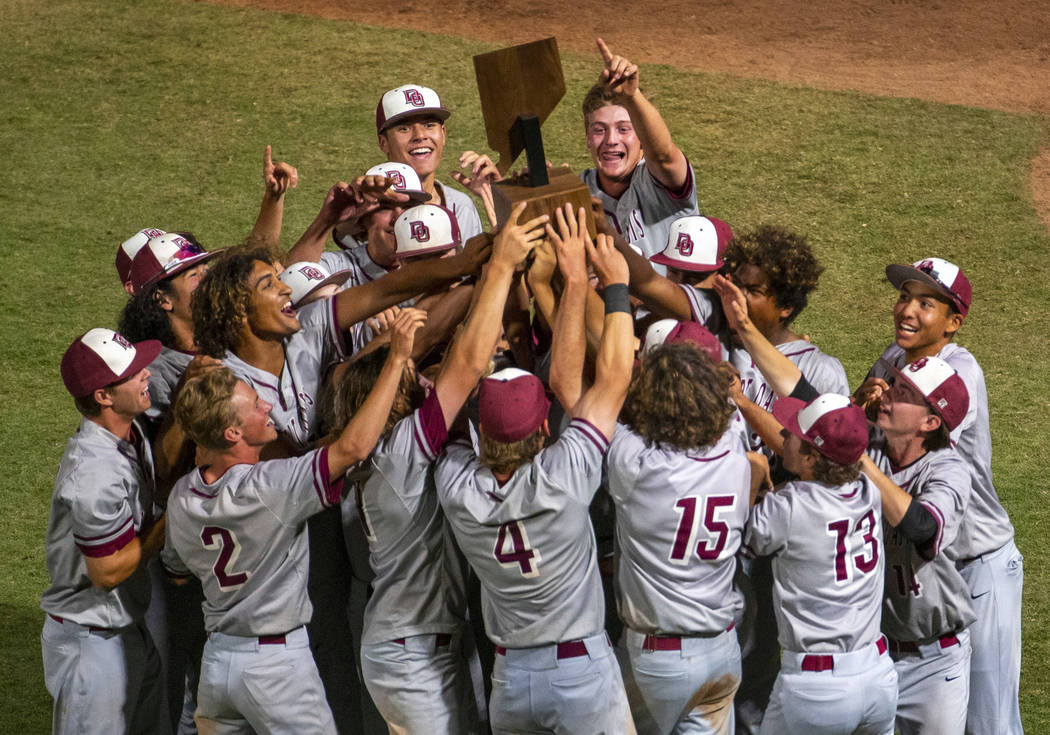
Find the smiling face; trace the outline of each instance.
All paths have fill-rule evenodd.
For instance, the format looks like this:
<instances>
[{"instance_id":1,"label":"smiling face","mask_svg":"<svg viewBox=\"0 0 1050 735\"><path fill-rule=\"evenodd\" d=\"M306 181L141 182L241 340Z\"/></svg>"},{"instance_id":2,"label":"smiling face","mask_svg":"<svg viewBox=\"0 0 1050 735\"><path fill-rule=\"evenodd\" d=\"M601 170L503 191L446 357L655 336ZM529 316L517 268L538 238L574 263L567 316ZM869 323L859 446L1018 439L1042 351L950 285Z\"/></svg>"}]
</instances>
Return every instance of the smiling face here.
<instances>
[{"instance_id":1,"label":"smiling face","mask_svg":"<svg viewBox=\"0 0 1050 735\"><path fill-rule=\"evenodd\" d=\"M618 195L608 189L625 188L642 156L642 148L627 111L624 107L616 105L605 105L592 112L586 120L586 134L587 146L598 172L603 187L609 194Z\"/></svg>"},{"instance_id":2,"label":"smiling face","mask_svg":"<svg viewBox=\"0 0 1050 735\"><path fill-rule=\"evenodd\" d=\"M932 287L918 281L906 281L901 287L893 313L896 343L904 350L909 363L921 357L934 356L950 341L962 323L963 317L951 309L945 297Z\"/></svg>"},{"instance_id":3,"label":"smiling face","mask_svg":"<svg viewBox=\"0 0 1050 735\"><path fill-rule=\"evenodd\" d=\"M291 289L277 278L278 273L274 266L263 261L255 260L249 279L249 285L252 291L251 301L248 306L247 325L253 334L262 339L281 339L299 331L300 325L291 302Z\"/></svg>"},{"instance_id":4,"label":"smiling face","mask_svg":"<svg viewBox=\"0 0 1050 735\"><path fill-rule=\"evenodd\" d=\"M231 400L237 416L237 422L234 428L239 431L239 436L247 445L255 447L264 445L278 438L273 419L269 416L272 405L260 398L255 390L242 381L237 381Z\"/></svg>"},{"instance_id":5,"label":"smiling face","mask_svg":"<svg viewBox=\"0 0 1050 735\"><path fill-rule=\"evenodd\" d=\"M369 215L365 223L367 235L367 251L373 262L389 270L395 270L400 264L396 256L396 240L394 228L394 223L404 210L401 206L389 208L384 207Z\"/></svg>"},{"instance_id":6,"label":"smiling face","mask_svg":"<svg viewBox=\"0 0 1050 735\"><path fill-rule=\"evenodd\" d=\"M432 184L434 175L441 161L446 141L446 129L441 120L428 114L403 119L385 129L378 137L379 148L386 154L388 161L409 164L420 178L425 189Z\"/></svg>"},{"instance_id":7,"label":"smiling face","mask_svg":"<svg viewBox=\"0 0 1050 735\"><path fill-rule=\"evenodd\" d=\"M117 415L127 419L132 419L140 415L150 408L151 402L149 391L149 379L151 374L148 368L142 368L139 372L124 380L106 387L96 393L96 400L102 405L109 405Z\"/></svg>"},{"instance_id":8,"label":"smiling face","mask_svg":"<svg viewBox=\"0 0 1050 735\"><path fill-rule=\"evenodd\" d=\"M174 318L192 322L191 303L191 296L208 270L208 263L201 263L178 274L170 279L157 290L157 303Z\"/></svg>"}]
</instances>

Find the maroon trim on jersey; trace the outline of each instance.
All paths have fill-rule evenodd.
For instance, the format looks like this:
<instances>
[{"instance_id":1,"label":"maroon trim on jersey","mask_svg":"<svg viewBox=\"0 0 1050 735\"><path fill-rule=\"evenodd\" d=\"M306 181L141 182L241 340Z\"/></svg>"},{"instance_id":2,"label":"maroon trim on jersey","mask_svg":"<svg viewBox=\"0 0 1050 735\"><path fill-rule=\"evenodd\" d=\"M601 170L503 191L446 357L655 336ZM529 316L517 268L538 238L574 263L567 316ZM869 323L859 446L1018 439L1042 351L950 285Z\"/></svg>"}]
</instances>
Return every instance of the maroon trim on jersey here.
<instances>
[{"instance_id":1,"label":"maroon trim on jersey","mask_svg":"<svg viewBox=\"0 0 1050 735\"><path fill-rule=\"evenodd\" d=\"M331 296L329 300L332 312L332 328L336 335L340 352L345 356L347 353L347 342L344 334L344 330L340 329L337 318L336 296Z\"/></svg>"},{"instance_id":2,"label":"maroon trim on jersey","mask_svg":"<svg viewBox=\"0 0 1050 735\"><path fill-rule=\"evenodd\" d=\"M622 230L617 216L614 212L603 208L604 212L606 216L612 219L613 225L616 229L617 233L622 234Z\"/></svg>"},{"instance_id":3,"label":"maroon trim on jersey","mask_svg":"<svg viewBox=\"0 0 1050 735\"><path fill-rule=\"evenodd\" d=\"M252 383L260 385L276 393L282 410L287 410L282 391L280 390L279 386L275 386L256 378L252 378Z\"/></svg>"},{"instance_id":4,"label":"maroon trim on jersey","mask_svg":"<svg viewBox=\"0 0 1050 735\"><path fill-rule=\"evenodd\" d=\"M939 554L945 522L944 516L941 510L934 504L928 501L919 501L922 506L928 510L935 520L937 524L937 531L931 540L921 546L916 545L916 550L920 557L926 561L931 561Z\"/></svg>"},{"instance_id":5,"label":"maroon trim on jersey","mask_svg":"<svg viewBox=\"0 0 1050 735\"><path fill-rule=\"evenodd\" d=\"M656 184L667 193L670 198L674 200L680 200L686 198L691 192L693 188L693 173L687 157L686 159L687 169L686 180L679 189L672 190L657 178L646 166L646 170L653 179Z\"/></svg>"},{"instance_id":6,"label":"maroon trim on jersey","mask_svg":"<svg viewBox=\"0 0 1050 735\"><path fill-rule=\"evenodd\" d=\"M574 426L589 440L597 447L600 453L604 455L609 446L609 441L600 430L587 420L582 418L574 418L570 423L570 428Z\"/></svg>"},{"instance_id":7,"label":"maroon trim on jersey","mask_svg":"<svg viewBox=\"0 0 1050 735\"><path fill-rule=\"evenodd\" d=\"M427 396L414 419L414 438L419 448L432 462L441 450L448 436L447 428L443 412L436 391L432 390Z\"/></svg>"},{"instance_id":8,"label":"maroon trim on jersey","mask_svg":"<svg viewBox=\"0 0 1050 735\"><path fill-rule=\"evenodd\" d=\"M103 536L88 538L80 537L74 534L74 539L78 548L84 556L95 558L108 556L119 551L129 544L136 536L132 519L128 518L126 522L126 528L110 541L96 545L87 543L102 538L108 538L110 534Z\"/></svg>"},{"instance_id":9,"label":"maroon trim on jersey","mask_svg":"<svg viewBox=\"0 0 1050 735\"><path fill-rule=\"evenodd\" d=\"M488 496L494 501L502 503L505 499L490 491L485 491Z\"/></svg>"},{"instance_id":10,"label":"maroon trim on jersey","mask_svg":"<svg viewBox=\"0 0 1050 735\"><path fill-rule=\"evenodd\" d=\"M215 497L214 495L203 492L199 490L192 486L187 489L192 493L200 497L207 499L211 499Z\"/></svg>"},{"instance_id":11,"label":"maroon trim on jersey","mask_svg":"<svg viewBox=\"0 0 1050 735\"><path fill-rule=\"evenodd\" d=\"M314 487L323 505L329 507L339 504L341 499L343 476L340 476L333 481L330 475L327 457L329 447L324 447L315 453L313 460L313 475ZM317 483L320 477L321 484Z\"/></svg>"},{"instance_id":12,"label":"maroon trim on jersey","mask_svg":"<svg viewBox=\"0 0 1050 735\"><path fill-rule=\"evenodd\" d=\"M693 461L700 462L707 462L716 461L730 454L730 450L727 450L722 453L716 456L707 458L695 457L688 455L685 456Z\"/></svg>"},{"instance_id":13,"label":"maroon trim on jersey","mask_svg":"<svg viewBox=\"0 0 1050 735\"><path fill-rule=\"evenodd\" d=\"M839 494L839 497L846 499L850 499L856 496L859 491L860 487L858 485L853 492L846 494Z\"/></svg>"},{"instance_id":14,"label":"maroon trim on jersey","mask_svg":"<svg viewBox=\"0 0 1050 735\"><path fill-rule=\"evenodd\" d=\"M815 347L809 347L801 350L797 352L787 353L783 353L785 357L791 358L792 357L803 355L816 349ZM752 360L753 367L755 364Z\"/></svg>"}]
</instances>

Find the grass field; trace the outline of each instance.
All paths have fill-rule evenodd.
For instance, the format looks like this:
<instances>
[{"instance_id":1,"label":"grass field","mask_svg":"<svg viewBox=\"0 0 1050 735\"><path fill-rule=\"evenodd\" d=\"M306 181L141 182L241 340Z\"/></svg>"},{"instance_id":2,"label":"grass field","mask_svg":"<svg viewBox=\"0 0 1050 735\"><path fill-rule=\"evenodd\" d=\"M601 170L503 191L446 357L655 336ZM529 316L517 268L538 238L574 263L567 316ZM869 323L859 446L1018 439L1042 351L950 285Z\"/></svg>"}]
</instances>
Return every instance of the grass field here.
<instances>
[{"instance_id":1,"label":"grass field","mask_svg":"<svg viewBox=\"0 0 1050 735\"><path fill-rule=\"evenodd\" d=\"M2 590L0 597L0 732L45 733L51 717L39 653L39 596L47 583L43 542L53 479L64 444L78 418L58 376L59 358L73 337L96 325L114 326L124 299L112 266L116 244L143 226L193 230L210 249L237 243L252 226L261 193L260 158L266 144L300 169L300 187L288 197L283 244L290 245L313 216L327 187L381 160L374 138L374 104L384 90L411 80L437 88L451 109L447 169L461 150L485 146L470 57L491 47L452 38L164 0L134 2L3 0L5 41L0 47L0 145L6 164L0 194L0 287L14 305L0 315L0 439L6 471L0 483ZM1037 221L1027 188L1030 161L1050 136L1044 119L915 101L828 92L646 66L642 76L697 171L701 210L740 227L772 221L807 233L827 271L799 326L827 351L841 358L854 385L891 337L893 292L882 276L883 265L936 254L964 265L974 285L974 306L959 339L984 365L991 400L997 488L1017 527L1018 545L1027 558L1022 707L1027 732L1050 732L1050 638L1040 625L1050 612L1047 572L1046 418L1049 414L1047 235ZM587 163L577 102L598 71L594 58L563 57L569 92L544 129L549 158L581 168Z\"/></svg>"}]
</instances>

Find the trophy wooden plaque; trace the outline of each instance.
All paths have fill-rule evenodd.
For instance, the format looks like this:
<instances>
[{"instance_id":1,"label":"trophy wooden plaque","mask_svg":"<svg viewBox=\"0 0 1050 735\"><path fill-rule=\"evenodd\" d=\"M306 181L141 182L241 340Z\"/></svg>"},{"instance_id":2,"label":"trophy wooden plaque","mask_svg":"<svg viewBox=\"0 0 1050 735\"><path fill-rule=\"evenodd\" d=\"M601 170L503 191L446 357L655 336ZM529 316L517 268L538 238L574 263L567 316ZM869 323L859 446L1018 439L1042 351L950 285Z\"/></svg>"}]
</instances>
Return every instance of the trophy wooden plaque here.
<instances>
[{"instance_id":1,"label":"trophy wooden plaque","mask_svg":"<svg viewBox=\"0 0 1050 735\"><path fill-rule=\"evenodd\" d=\"M474 63L488 143L491 149L499 154L498 168L504 176L523 150L527 155L528 175L496 183L493 187L494 201L499 222L504 222L514 206L523 201L528 202L521 221L545 214L554 216L554 211L569 201L575 209L581 206L587 211L587 228L592 237L596 235L588 187L566 166L547 168L540 127L565 94L565 85L556 41L553 37L474 56Z\"/></svg>"}]
</instances>

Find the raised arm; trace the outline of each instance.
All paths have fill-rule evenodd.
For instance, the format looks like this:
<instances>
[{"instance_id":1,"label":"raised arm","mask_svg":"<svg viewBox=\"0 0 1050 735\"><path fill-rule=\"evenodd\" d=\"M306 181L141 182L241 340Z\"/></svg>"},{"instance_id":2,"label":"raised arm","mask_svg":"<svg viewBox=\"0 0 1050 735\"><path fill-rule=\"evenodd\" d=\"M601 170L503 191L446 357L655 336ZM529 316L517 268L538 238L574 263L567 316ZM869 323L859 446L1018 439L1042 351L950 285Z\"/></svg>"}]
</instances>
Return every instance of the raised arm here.
<instances>
[{"instance_id":1,"label":"raised arm","mask_svg":"<svg viewBox=\"0 0 1050 735\"><path fill-rule=\"evenodd\" d=\"M340 329L344 329L391 306L398 304L429 289L476 272L487 259L491 246L492 236L486 232L468 240L463 250L448 258L430 259L407 264L379 279L343 291L336 295L336 320Z\"/></svg>"},{"instance_id":2,"label":"raised arm","mask_svg":"<svg viewBox=\"0 0 1050 735\"><path fill-rule=\"evenodd\" d=\"M673 191L680 190L685 184L689 175L688 163L682 151L674 144L669 130L659 111L648 101L639 89L639 78L638 67L623 57L614 55L602 39L598 37L597 44L605 65L598 81L613 93L617 102L627 110L645 155L646 165L651 174L662 184Z\"/></svg>"},{"instance_id":3,"label":"raised arm","mask_svg":"<svg viewBox=\"0 0 1050 735\"><path fill-rule=\"evenodd\" d=\"M573 213L569 204L555 213L557 229L547 225L547 235L557 253L557 263L565 281L553 323L552 353L549 379L551 387L562 406L570 413L579 402L582 394L582 374L586 352L586 341L584 321L587 293L590 289L586 265L586 249L585 242L588 238L583 210Z\"/></svg>"},{"instance_id":4,"label":"raised arm","mask_svg":"<svg viewBox=\"0 0 1050 735\"><path fill-rule=\"evenodd\" d=\"M523 202L513 210L507 222L494 238L492 255L480 285L480 291L465 322L457 335L436 379L435 386L444 415L447 428L451 427L462 406L487 367L499 336L504 308L516 267L523 263L528 254L543 237L543 227L550 217L544 215L519 225L518 220L525 207Z\"/></svg>"},{"instance_id":5,"label":"raised arm","mask_svg":"<svg viewBox=\"0 0 1050 735\"><path fill-rule=\"evenodd\" d=\"M620 234L611 231L607 233L612 238L616 248L624 258L628 266L630 292L642 301L649 310L662 318L673 318L683 322L693 318L689 300L679 285L656 272L649 260L632 248Z\"/></svg>"},{"instance_id":6,"label":"raised arm","mask_svg":"<svg viewBox=\"0 0 1050 735\"><path fill-rule=\"evenodd\" d=\"M596 362L594 382L570 411L573 417L587 420L607 437L611 437L631 379L634 350L633 320L629 304L627 284L627 267L622 256L617 252L609 236L599 235L594 244L585 239L588 256L598 275L605 307L604 328Z\"/></svg>"},{"instance_id":7,"label":"raised arm","mask_svg":"<svg viewBox=\"0 0 1050 735\"><path fill-rule=\"evenodd\" d=\"M367 398L337 438L328 448L327 459L330 476L335 477L341 476L352 465L368 457L381 436L392 406L404 370L412 351L415 331L424 323L426 316L421 310L408 308L400 311L393 325L390 351L377 380Z\"/></svg>"},{"instance_id":8,"label":"raised arm","mask_svg":"<svg viewBox=\"0 0 1050 735\"><path fill-rule=\"evenodd\" d=\"M273 163L271 146L267 145L264 153L263 164L264 193L258 217L251 233L251 238L270 247L276 247L279 242L283 219L284 196L289 188L296 188L298 183L298 173L295 167L285 162Z\"/></svg>"}]
</instances>

